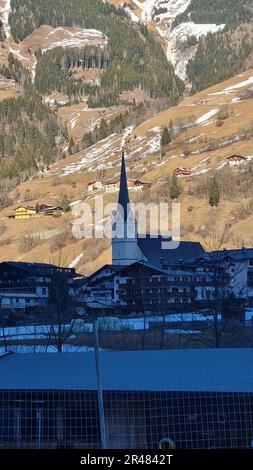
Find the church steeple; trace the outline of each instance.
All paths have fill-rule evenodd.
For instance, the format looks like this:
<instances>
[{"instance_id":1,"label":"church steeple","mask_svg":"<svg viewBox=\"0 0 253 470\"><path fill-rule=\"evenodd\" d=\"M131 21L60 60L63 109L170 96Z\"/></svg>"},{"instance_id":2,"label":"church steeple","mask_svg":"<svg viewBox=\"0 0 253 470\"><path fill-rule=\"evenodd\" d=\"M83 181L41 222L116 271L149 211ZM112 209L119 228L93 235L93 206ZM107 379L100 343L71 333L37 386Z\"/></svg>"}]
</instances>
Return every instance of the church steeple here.
<instances>
[{"instance_id":1,"label":"church steeple","mask_svg":"<svg viewBox=\"0 0 253 470\"><path fill-rule=\"evenodd\" d=\"M129 197L127 181L125 160L124 151L123 149L122 152L121 169L120 186L118 204L120 204L124 211L124 218L125 222L127 220L129 205L130 204Z\"/></svg>"},{"instance_id":2,"label":"church steeple","mask_svg":"<svg viewBox=\"0 0 253 470\"><path fill-rule=\"evenodd\" d=\"M119 265L128 265L138 261L141 257L141 253L138 246L137 231L137 226L135 218L132 212L129 198L124 151L122 151L121 165L120 188L119 192L118 207L113 224L113 233L118 227L119 231L118 234L114 233L112 240L112 263Z\"/></svg>"}]
</instances>

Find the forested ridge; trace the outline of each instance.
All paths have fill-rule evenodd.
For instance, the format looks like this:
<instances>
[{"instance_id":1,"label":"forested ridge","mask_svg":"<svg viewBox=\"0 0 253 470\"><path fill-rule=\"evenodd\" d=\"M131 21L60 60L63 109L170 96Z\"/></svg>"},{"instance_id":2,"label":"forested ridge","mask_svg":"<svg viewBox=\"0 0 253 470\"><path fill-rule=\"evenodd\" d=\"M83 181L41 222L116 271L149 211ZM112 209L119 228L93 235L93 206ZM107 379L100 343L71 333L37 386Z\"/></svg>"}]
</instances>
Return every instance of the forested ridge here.
<instances>
[{"instance_id":1,"label":"forested ridge","mask_svg":"<svg viewBox=\"0 0 253 470\"><path fill-rule=\"evenodd\" d=\"M2 67L0 72L8 78L13 78L20 85L20 96L17 98L12 98L6 99L0 102L0 179L7 178L22 177L26 177L33 173L39 167L45 167L53 161L57 153L56 138L64 134L63 130L59 129L56 116L43 102L41 97L32 83L28 71L22 67L21 63L10 54L8 67Z\"/></svg>"},{"instance_id":2,"label":"forested ridge","mask_svg":"<svg viewBox=\"0 0 253 470\"><path fill-rule=\"evenodd\" d=\"M174 23L176 25L185 21L189 21L189 19L195 23L206 24L227 24L225 25L237 24L241 22L246 21L253 17L253 0L191 0L191 3L183 14L178 15Z\"/></svg>"},{"instance_id":3,"label":"forested ridge","mask_svg":"<svg viewBox=\"0 0 253 470\"><path fill-rule=\"evenodd\" d=\"M187 69L188 76L193 86L193 91L200 91L229 78L236 74L253 67L253 57L252 53L253 47L253 22L251 23L243 23L235 27L228 28L224 31L213 34L209 34L205 37L201 38L195 58L189 62Z\"/></svg>"},{"instance_id":4,"label":"forested ridge","mask_svg":"<svg viewBox=\"0 0 253 470\"><path fill-rule=\"evenodd\" d=\"M12 13L10 17L11 30L15 41L22 40L37 27L42 25L61 26L77 26L85 28L94 28L102 32L109 38L108 45L108 52L110 59L110 64L103 75L100 89L89 90L91 97L90 106L109 105L116 104L118 95L121 91L132 89L138 86L145 90L152 97L168 97L174 105L183 92L183 83L175 76L173 68L167 61L163 50L160 44L144 25L133 25L122 9L117 9L101 0L56 0L52 3L48 0L12 0ZM74 84L69 82L68 77L63 75L60 65L63 56L62 52L47 53L46 57L39 56L36 80L39 90L51 91L55 86L55 90L64 89L69 93L68 87L72 90ZM55 79L44 80L48 84L43 87L43 78L49 73L55 73Z\"/></svg>"}]
</instances>

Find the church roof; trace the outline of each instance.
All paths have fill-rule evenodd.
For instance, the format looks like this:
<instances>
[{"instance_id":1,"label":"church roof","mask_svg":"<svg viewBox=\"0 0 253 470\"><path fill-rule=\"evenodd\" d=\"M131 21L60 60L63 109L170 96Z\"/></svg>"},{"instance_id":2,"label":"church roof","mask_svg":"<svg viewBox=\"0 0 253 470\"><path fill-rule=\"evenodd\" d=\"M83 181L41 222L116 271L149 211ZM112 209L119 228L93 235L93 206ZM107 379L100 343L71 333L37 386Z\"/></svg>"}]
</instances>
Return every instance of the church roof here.
<instances>
[{"instance_id":1,"label":"church roof","mask_svg":"<svg viewBox=\"0 0 253 470\"><path fill-rule=\"evenodd\" d=\"M148 262L149 261L160 261L162 258L165 262L167 261L174 262L178 262L182 260L187 261L203 256L205 253L205 251L200 243L198 242L181 241L178 247L174 249L162 249L162 243L167 241L161 235L156 238L151 238L150 234L144 238L138 236L138 245Z\"/></svg>"}]
</instances>

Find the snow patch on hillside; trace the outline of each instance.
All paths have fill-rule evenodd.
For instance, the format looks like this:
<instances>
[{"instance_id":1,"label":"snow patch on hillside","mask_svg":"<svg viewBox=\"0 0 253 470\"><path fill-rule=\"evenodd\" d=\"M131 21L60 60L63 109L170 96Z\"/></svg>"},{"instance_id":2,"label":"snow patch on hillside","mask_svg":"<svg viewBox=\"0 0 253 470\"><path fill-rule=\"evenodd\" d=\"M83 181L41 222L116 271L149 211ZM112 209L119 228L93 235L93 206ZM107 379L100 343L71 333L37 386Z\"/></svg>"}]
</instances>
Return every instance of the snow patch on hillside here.
<instances>
[{"instance_id":1,"label":"snow patch on hillside","mask_svg":"<svg viewBox=\"0 0 253 470\"><path fill-rule=\"evenodd\" d=\"M68 29L61 27L56 27L53 31L49 32L46 39L51 41L47 46L42 49L42 52L55 48L60 47L68 48L66 47L81 47L89 44L93 44L97 42L102 43L99 45L107 45L108 39L102 32L95 29L81 29L73 32ZM65 38L57 39L58 34L63 34L67 36ZM56 40L51 40L53 36L56 36Z\"/></svg>"},{"instance_id":2,"label":"snow patch on hillside","mask_svg":"<svg viewBox=\"0 0 253 470\"><path fill-rule=\"evenodd\" d=\"M249 78L238 83L230 86L218 92L210 93L209 92L209 96L215 96L233 93L237 90L251 85L253 84L253 76L250 76ZM241 101L239 97L234 97L232 100L232 102L236 102Z\"/></svg>"},{"instance_id":3,"label":"snow patch on hillside","mask_svg":"<svg viewBox=\"0 0 253 470\"><path fill-rule=\"evenodd\" d=\"M2 7L0 11L0 15L2 20L5 33L6 37L6 38L8 41L11 35L9 21L9 15L11 12L11 0L5 0L4 2L4 6Z\"/></svg>"},{"instance_id":4,"label":"snow patch on hillside","mask_svg":"<svg viewBox=\"0 0 253 470\"><path fill-rule=\"evenodd\" d=\"M196 120L196 124L199 125L203 125L210 121L211 118L219 112L219 109L217 108L218 109L214 109L206 113Z\"/></svg>"},{"instance_id":5,"label":"snow patch on hillside","mask_svg":"<svg viewBox=\"0 0 253 470\"><path fill-rule=\"evenodd\" d=\"M252 76L248 78L248 79L238 83L238 84L233 85L224 89L224 92L227 93L234 92L236 90L250 85L253 84L253 76Z\"/></svg>"},{"instance_id":6,"label":"snow patch on hillside","mask_svg":"<svg viewBox=\"0 0 253 470\"><path fill-rule=\"evenodd\" d=\"M173 19L177 16L185 11L190 3L191 0L147 0L143 2L136 0L132 0L135 5L141 10L141 16L142 20L147 21L152 21L154 14L156 9L163 8L168 10L164 13L159 14L161 15L156 15L155 17L161 20L166 20Z\"/></svg>"},{"instance_id":7,"label":"snow patch on hillside","mask_svg":"<svg viewBox=\"0 0 253 470\"><path fill-rule=\"evenodd\" d=\"M141 18L138 17L131 8L127 7L124 8L125 11L128 15L133 23L138 23L142 22Z\"/></svg>"},{"instance_id":8,"label":"snow patch on hillside","mask_svg":"<svg viewBox=\"0 0 253 470\"><path fill-rule=\"evenodd\" d=\"M154 17L160 19L160 21L172 20L176 18L179 15L185 12L191 2L191 0L167 0L160 1L162 0L157 0L156 4L156 8L162 8L167 9L167 12L156 15Z\"/></svg>"},{"instance_id":9,"label":"snow patch on hillside","mask_svg":"<svg viewBox=\"0 0 253 470\"><path fill-rule=\"evenodd\" d=\"M82 253L76 257L71 263L69 266L69 268L75 268L81 260L84 254Z\"/></svg>"}]
</instances>

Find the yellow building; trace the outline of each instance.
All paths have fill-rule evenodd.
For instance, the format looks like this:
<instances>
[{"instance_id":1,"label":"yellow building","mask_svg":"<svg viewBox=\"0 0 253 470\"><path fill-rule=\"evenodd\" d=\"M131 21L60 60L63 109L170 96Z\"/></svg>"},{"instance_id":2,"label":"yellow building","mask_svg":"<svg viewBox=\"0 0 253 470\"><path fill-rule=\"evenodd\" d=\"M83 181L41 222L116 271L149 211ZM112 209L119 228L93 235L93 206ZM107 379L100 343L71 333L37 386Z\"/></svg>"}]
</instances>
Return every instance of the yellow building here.
<instances>
[{"instance_id":1,"label":"yellow building","mask_svg":"<svg viewBox=\"0 0 253 470\"><path fill-rule=\"evenodd\" d=\"M38 216L38 214L35 208L30 206L18 206L14 211L14 215L15 219L27 219L34 218Z\"/></svg>"}]
</instances>

